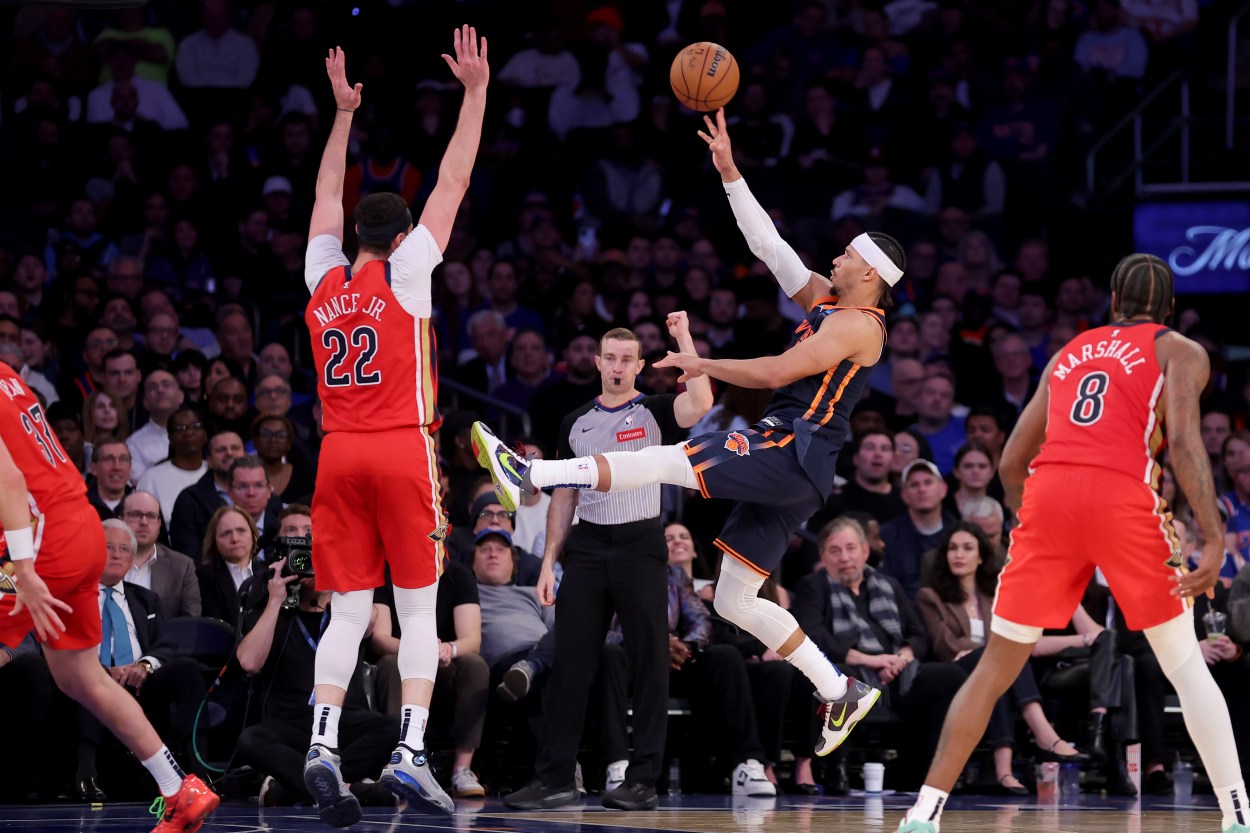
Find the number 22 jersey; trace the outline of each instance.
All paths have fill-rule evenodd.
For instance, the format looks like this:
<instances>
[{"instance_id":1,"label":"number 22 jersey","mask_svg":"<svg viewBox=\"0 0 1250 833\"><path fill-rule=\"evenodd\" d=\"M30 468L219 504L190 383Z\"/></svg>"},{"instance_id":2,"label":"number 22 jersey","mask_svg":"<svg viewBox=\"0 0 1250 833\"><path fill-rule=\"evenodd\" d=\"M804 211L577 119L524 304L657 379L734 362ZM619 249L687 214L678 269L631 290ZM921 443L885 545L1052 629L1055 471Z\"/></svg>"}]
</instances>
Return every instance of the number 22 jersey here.
<instances>
[{"instance_id":1,"label":"number 22 jersey","mask_svg":"<svg viewBox=\"0 0 1250 833\"><path fill-rule=\"evenodd\" d=\"M408 427L434 426L438 421L437 398L437 345L431 319L431 272L443 257L436 242L426 227L418 225L407 235L388 260L372 260L355 273L342 251L340 240L330 235L318 235L307 246L305 279L312 296L305 313L312 340L325 431L375 432Z\"/></svg>"},{"instance_id":2,"label":"number 22 jersey","mask_svg":"<svg viewBox=\"0 0 1250 833\"><path fill-rule=\"evenodd\" d=\"M1157 359L1155 341L1172 330L1148 321L1107 325L1087 331L1064 346L1048 378L1043 380L1050 388L1045 442L1031 464L1033 470L1051 464L1091 466L1121 472L1157 488L1160 471L1155 459L1165 441L1163 405L1164 376Z\"/></svg>"}]
</instances>

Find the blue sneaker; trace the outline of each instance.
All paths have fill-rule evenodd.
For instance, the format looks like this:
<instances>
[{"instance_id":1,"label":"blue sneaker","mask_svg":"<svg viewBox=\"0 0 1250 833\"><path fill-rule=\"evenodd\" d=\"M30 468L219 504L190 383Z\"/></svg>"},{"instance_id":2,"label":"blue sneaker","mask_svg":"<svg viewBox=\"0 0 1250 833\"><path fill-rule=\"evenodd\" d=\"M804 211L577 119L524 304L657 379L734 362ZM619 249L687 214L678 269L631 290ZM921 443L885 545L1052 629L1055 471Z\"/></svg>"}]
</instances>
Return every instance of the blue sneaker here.
<instances>
[{"instance_id":1,"label":"blue sneaker","mask_svg":"<svg viewBox=\"0 0 1250 833\"><path fill-rule=\"evenodd\" d=\"M476 459L491 475L500 504L506 511L515 512L522 498L533 494L535 490L529 485L527 475L530 466L523 458L505 444L481 421L474 423L471 430L471 440Z\"/></svg>"},{"instance_id":2,"label":"blue sneaker","mask_svg":"<svg viewBox=\"0 0 1250 833\"><path fill-rule=\"evenodd\" d=\"M358 800L346 786L342 777L340 757L336 751L319 744L314 744L309 748L304 769L304 782L306 788L316 802L319 815L323 822L333 827L347 828L361 820L361 808Z\"/></svg>"},{"instance_id":3,"label":"blue sneaker","mask_svg":"<svg viewBox=\"0 0 1250 833\"><path fill-rule=\"evenodd\" d=\"M456 810L453 801L438 783L434 776L425 750L415 751L401 743L393 753L388 765L383 771L378 781L410 805L422 804L439 813L450 815Z\"/></svg>"},{"instance_id":4,"label":"blue sneaker","mask_svg":"<svg viewBox=\"0 0 1250 833\"><path fill-rule=\"evenodd\" d=\"M822 701L818 711L821 722L822 735L815 750L816 756L826 756L838 748L843 742L857 723L864 717L879 700L881 693L878 689L848 677L847 682L847 691L842 697L832 701Z\"/></svg>"}]
</instances>

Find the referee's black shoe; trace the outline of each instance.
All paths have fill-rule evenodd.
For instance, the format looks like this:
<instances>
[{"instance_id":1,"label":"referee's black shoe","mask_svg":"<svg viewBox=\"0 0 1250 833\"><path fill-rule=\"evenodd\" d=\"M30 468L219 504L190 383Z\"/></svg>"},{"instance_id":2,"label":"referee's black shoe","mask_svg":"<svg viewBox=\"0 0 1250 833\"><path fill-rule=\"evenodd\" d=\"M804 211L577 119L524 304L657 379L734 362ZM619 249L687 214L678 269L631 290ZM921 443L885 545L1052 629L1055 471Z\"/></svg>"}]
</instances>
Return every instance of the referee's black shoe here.
<instances>
[{"instance_id":1,"label":"referee's black shoe","mask_svg":"<svg viewBox=\"0 0 1250 833\"><path fill-rule=\"evenodd\" d=\"M505 444L484 424L484 423L475 421L471 430L471 439L476 459L491 475L500 504L506 511L515 512L523 497L533 494L534 490L527 478L529 465L524 459Z\"/></svg>"},{"instance_id":2,"label":"referee's black shoe","mask_svg":"<svg viewBox=\"0 0 1250 833\"><path fill-rule=\"evenodd\" d=\"M631 811L644 810L652 810L658 808L658 798L655 788L635 782L626 781L622 784L602 794L602 804L605 808Z\"/></svg>"},{"instance_id":3,"label":"referee's black shoe","mask_svg":"<svg viewBox=\"0 0 1250 833\"><path fill-rule=\"evenodd\" d=\"M562 787L549 787L536 777L524 787L502 797L503 804L510 809L525 810L554 809L582 802L582 796L578 791L575 783L570 783Z\"/></svg>"}]
</instances>

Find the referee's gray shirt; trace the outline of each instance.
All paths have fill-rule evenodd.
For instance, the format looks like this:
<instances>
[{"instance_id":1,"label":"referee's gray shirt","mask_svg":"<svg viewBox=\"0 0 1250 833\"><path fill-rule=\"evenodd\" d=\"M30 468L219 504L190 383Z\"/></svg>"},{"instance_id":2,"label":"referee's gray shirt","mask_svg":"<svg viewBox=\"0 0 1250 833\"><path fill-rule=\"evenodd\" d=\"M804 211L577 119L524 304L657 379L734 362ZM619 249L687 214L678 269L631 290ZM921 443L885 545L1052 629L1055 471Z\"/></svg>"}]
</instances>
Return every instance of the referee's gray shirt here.
<instances>
[{"instance_id":1,"label":"referee's gray shirt","mask_svg":"<svg viewBox=\"0 0 1250 833\"><path fill-rule=\"evenodd\" d=\"M683 439L685 431L677 424L674 413L675 394L649 395L639 393L633 400L612 408L601 405L597 398L568 414L562 422L558 442L558 456L563 459L593 455L614 451L631 451L657 445L673 444ZM590 489L579 489L578 519L604 525L658 518L661 507L661 486L657 483L626 492L606 493Z\"/></svg>"}]
</instances>

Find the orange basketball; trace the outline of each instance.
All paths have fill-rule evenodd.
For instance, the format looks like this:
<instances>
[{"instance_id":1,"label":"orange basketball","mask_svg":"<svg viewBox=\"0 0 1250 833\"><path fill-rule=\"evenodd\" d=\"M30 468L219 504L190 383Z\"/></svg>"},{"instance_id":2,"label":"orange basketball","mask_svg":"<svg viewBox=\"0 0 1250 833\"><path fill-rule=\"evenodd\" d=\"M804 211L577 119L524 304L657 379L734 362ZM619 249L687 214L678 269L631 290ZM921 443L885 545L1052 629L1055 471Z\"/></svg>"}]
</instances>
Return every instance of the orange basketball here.
<instances>
[{"instance_id":1,"label":"orange basketball","mask_svg":"<svg viewBox=\"0 0 1250 833\"><path fill-rule=\"evenodd\" d=\"M674 94L681 104L698 111L713 111L727 104L737 91L740 73L738 64L730 52L722 46L709 42L699 42L690 45L681 51L673 61L670 71L670 83Z\"/></svg>"}]
</instances>

